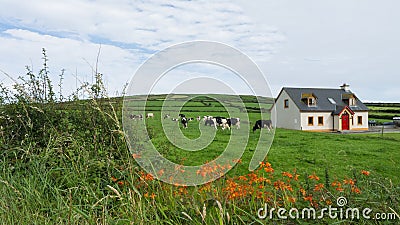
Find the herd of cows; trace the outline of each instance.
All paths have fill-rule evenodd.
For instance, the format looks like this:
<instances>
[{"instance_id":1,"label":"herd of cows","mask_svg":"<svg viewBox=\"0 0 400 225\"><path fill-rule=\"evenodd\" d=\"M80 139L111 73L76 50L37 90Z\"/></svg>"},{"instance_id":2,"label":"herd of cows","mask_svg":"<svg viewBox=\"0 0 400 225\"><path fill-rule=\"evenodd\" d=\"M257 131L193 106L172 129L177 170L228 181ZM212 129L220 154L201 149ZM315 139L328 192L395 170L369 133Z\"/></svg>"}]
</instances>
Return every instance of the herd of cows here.
<instances>
[{"instance_id":1,"label":"herd of cows","mask_svg":"<svg viewBox=\"0 0 400 225\"><path fill-rule=\"evenodd\" d=\"M199 115L196 119L198 122L203 121L205 126L210 126L216 128L214 129L218 129L218 126L222 128L222 130L229 129L229 130L234 126L238 129L240 129L240 118L227 118L219 116L214 117L208 115L201 118ZM179 122L180 121L184 129L188 127L189 120L194 122L195 118L188 118L183 114L178 114L179 118L172 118L169 114L165 114L163 118L166 119L170 119L175 122ZM254 125L253 128L253 132L257 130L258 129L265 128L269 130L267 131L271 131L272 127L272 121L270 120L257 120ZM143 116L139 114L140 115L130 115L130 119L135 120L142 120ZM154 113L147 113L145 118L154 118Z\"/></svg>"}]
</instances>

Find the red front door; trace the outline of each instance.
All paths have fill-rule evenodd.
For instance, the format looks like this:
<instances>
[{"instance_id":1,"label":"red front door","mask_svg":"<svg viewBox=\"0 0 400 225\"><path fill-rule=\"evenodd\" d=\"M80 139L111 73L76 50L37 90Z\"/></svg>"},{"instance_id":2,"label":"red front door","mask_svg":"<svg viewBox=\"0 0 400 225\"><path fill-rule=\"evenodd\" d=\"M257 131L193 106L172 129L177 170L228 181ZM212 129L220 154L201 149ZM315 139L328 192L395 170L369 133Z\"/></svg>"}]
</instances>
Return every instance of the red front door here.
<instances>
[{"instance_id":1,"label":"red front door","mask_svg":"<svg viewBox=\"0 0 400 225\"><path fill-rule=\"evenodd\" d=\"M345 111L342 115L342 130L349 130L349 114L346 112Z\"/></svg>"}]
</instances>

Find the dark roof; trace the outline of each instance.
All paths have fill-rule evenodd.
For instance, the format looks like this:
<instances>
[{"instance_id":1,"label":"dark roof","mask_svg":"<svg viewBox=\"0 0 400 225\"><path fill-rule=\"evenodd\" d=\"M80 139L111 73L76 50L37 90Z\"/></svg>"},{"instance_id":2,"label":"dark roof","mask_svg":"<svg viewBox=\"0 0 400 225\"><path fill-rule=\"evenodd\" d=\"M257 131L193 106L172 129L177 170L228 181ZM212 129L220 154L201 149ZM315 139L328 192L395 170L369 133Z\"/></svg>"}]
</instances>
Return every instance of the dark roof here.
<instances>
[{"instance_id":1,"label":"dark roof","mask_svg":"<svg viewBox=\"0 0 400 225\"><path fill-rule=\"evenodd\" d=\"M286 92L294 102L298 108L302 111L331 111L335 114L339 113L343 108L347 106L353 111L366 111L369 109L357 98L355 94L356 103L354 106L348 106L342 99L343 93L346 97L349 94L354 94L350 91L346 92L345 90L341 89L335 89L313 88L297 88L285 87L281 90ZM313 94L316 98L316 106L309 106L302 101L302 94L306 93ZM336 105L330 102L328 98L332 98L336 103Z\"/></svg>"}]
</instances>

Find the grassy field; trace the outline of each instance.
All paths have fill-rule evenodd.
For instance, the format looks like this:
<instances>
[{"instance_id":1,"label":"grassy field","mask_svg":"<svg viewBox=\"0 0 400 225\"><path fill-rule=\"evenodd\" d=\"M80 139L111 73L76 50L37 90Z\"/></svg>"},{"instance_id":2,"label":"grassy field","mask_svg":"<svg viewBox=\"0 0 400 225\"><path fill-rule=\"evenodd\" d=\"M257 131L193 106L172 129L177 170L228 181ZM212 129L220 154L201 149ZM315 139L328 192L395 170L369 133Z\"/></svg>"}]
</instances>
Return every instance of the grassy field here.
<instances>
[{"instance_id":1,"label":"grassy field","mask_svg":"<svg viewBox=\"0 0 400 225\"><path fill-rule=\"evenodd\" d=\"M398 103L366 103L370 111L369 112L369 119L371 120L375 120L379 123L388 122L393 122L392 118L395 117L400 117L400 104Z\"/></svg>"},{"instance_id":2,"label":"grassy field","mask_svg":"<svg viewBox=\"0 0 400 225\"><path fill-rule=\"evenodd\" d=\"M149 224L237 224L268 223L272 220L259 220L256 211L266 203L271 206L292 207L313 207L317 209L332 204L338 196L347 196L350 206L370 207L377 211L391 213L399 211L400 134L345 134L315 133L280 129L276 130L275 138L264 165L254 172L248 172L248 165L254 151L258 135L250 132L250 138L240 163L221 179L199 187L180 187L161 183L140 169L125 146L122 136L118 132L121 104L119 99L80 102L78 107L72 101L61 108L58 104L29 107L30 122L41 121L50 128L48 134L44 129L37 133L33 132L17 143L12 142L3 135L1 148L2 154L0 181L1 203L0 221L6 224L52 224L57 223L70 224ZM149 101L146 109L155 113L155 119L148 119L148 127L154 131L152 138L164 155L171 160L188 165L201 164L218 156L229 140L229 131L218 130L216 138L212 144L203 151L193 152L181 151L168 143L160 130L160 112L155 108L161 106L162 100ZM199 115L225 115L221 106L213 102L202 109L196 101L185 104L181 111L188 117L195 117ZM306 220L282 220L274 218L276 223L352 223L351 220L325 219L320 221ZM198 121L189 123L189 128L181 130L189 138L199 137ZM249 124L257 119L258 113L249 112ZM52 121L51 127L49 118L63 115L63 121ZM43 143L34 140L34 135L42 135ZM379 223L374 220L362 220L358 223ZM58 109L49 114L50 106ZM93 120L95 114L99 120Z\"/></svg>"}]
</instances>

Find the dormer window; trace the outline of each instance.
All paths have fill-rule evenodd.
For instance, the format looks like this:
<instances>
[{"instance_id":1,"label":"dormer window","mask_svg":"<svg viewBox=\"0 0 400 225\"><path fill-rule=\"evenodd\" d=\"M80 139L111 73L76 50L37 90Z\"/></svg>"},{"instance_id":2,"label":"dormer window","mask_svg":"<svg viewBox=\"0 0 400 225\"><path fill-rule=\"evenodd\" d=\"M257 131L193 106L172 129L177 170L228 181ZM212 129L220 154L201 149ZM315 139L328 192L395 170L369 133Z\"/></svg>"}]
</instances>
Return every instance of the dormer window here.
<instances>
[{"instance_id":1,"label":"dormer window","mask_svg":"<svg viewBox=\"0 0 400 225\"><path fill-rule=\"evenodd\" d=\"M311 97L309 98L308 99L308 106L316 106L316 102L315 98Z\"/></svg>"},{"instance_id":2,"label":"dormer window","mask_svg":"<svg viewBox=\"0 0 400 225\"><path fill-rule=\"evenodd\" d=\"M356 104L356 98L354 94L353 93L349 93L347 94L342 94L342 100L349 106L355 106Z\"/></svg>"},{"instance_id":3,"label":"dormer window","mask_svg":"<svg viewBox=\"0 0 400 225\"><path fill-rule=\"evenodd\" d=\"M355 106L356 104L356 99L354 98L349 98L349 106Z\"/></svg>"},{"instance_id":4,"label":"dormer window","mask_svg":"<svg viewBox=\"0 0 400 225\"><path fill-rule=\"evenodd\" d=\"M302 93L302 97L301 100L309 107L317 106L316 105L317 101L315 100L317 99L315 95L312 93Z\"/></svg>"}]
</instances>

